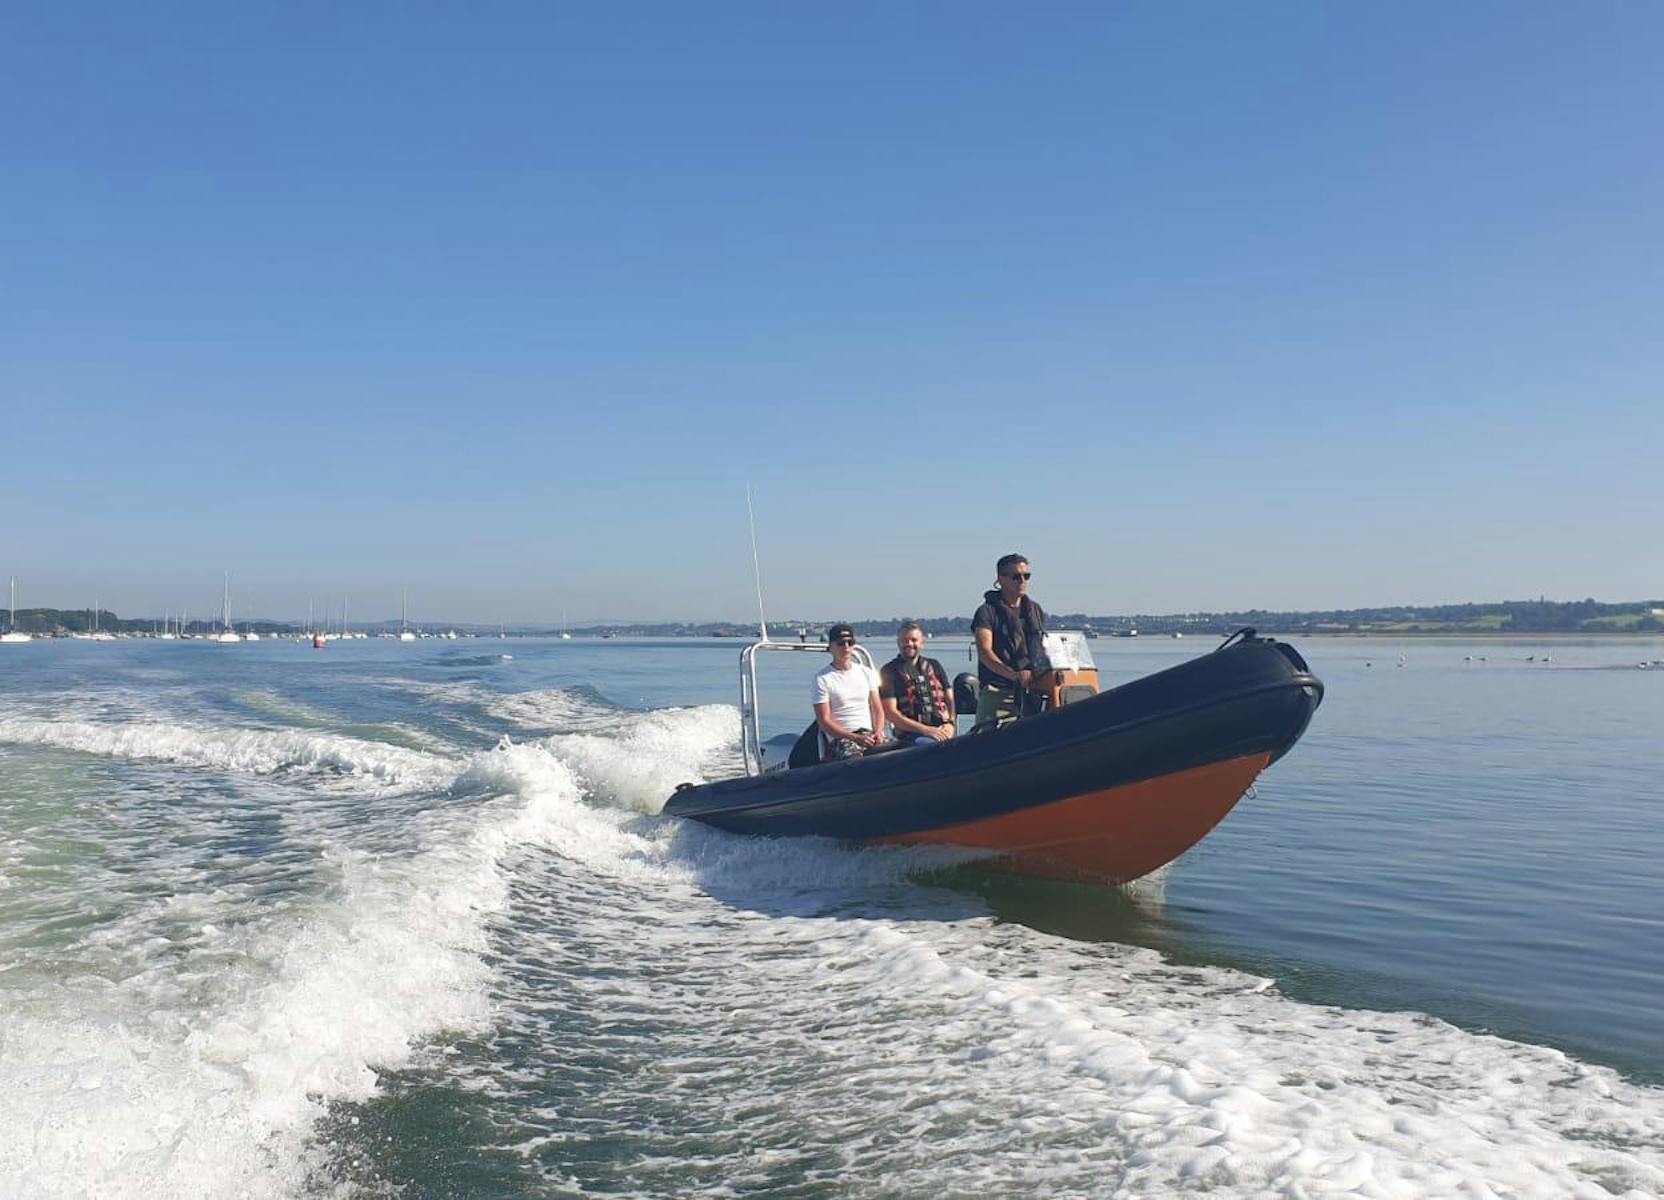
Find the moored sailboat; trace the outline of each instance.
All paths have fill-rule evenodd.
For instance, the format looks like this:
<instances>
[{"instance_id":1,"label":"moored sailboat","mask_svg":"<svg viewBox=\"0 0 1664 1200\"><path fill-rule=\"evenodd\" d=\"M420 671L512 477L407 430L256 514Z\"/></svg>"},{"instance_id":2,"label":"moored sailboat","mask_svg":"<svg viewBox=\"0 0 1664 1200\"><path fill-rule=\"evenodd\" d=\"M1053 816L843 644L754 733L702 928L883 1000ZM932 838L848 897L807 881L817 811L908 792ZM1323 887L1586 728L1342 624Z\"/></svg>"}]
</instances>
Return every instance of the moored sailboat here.
<instances>
[{"instance_id":1,"label":"moored sailboat","mask_svg":"<svg viewBox=\"0 0 1664 1200\"><path fill-rule=\"evenodd\" d=\"M219 643L238 643L243 640L232 627L229 615L229 573L225 572L222 599L221 632L212 636L210 640Z\"/></svg>"},{"instance_id":2,"label":"moored sailboat","mask_svg":"<svg viewBox=\"0 0 1664 1200\"><path fill-rule=\"evenodd\" d=\"M32 635L17 630L16 625L15 600L15 577L11 577L10 584L9 621L6 631L0 635L0 643L9 644L18 644L33 641Z\"/></svg>"}]
</instances>

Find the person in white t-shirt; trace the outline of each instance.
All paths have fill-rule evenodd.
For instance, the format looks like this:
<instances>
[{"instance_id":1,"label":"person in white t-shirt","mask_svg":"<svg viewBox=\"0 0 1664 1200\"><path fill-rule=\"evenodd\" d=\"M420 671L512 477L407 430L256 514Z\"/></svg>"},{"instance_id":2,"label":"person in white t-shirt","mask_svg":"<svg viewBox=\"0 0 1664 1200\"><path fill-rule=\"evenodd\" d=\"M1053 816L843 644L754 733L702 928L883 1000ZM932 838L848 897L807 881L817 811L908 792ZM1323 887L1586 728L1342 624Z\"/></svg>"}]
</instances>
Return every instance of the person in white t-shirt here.
<instances>
[{"instance_id":1,"label":"person in white t-shirt","mask_svg":"<svg viewBox=\"0 0 1664 1200\"><path fill-rule=\"evenodd\" d=\"M832 625L827 635L832 657L831 664L815 675L812 691L816 719L827 745L824 761L859 757L868 750L882 743L885 724L877 672L857 661L854 654L855 636L849 625L841 623Z\"/></svg>"}]
</instances>

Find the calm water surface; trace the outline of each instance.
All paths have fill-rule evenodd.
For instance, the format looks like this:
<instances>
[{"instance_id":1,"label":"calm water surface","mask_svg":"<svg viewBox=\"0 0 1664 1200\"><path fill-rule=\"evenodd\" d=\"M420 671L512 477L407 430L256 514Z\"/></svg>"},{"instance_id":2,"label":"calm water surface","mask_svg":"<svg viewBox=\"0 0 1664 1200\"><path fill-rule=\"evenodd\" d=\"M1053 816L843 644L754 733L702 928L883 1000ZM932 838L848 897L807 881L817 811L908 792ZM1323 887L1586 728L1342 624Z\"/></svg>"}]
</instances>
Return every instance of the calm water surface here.
<instances>
[{"instance_id":1,"label":"calm water surface","mask_svg":"<svg viewBox=\"0 0 1664 1200\"><path fill-rule=\"evenodd\" d=\"M409 1196L1119 1194L1664 1195L1664 946L1664 673L1660 641L1408 641L1317 639L1298 643L1329 692L1306 737L1202 845L1156 878L1119 893L1006 878L911 852L744 840L656 815L675 783L737 770L736 642L486 640L405 644L46 643L0 651L0 1193L7 1195ZM1210 650L1213 642L1115 639L1093 644L1111 684ZM761 697L771 734L806 722L809 659L771 666ZM939 641L932 652L958 669L965 643Z\"/></svg>"}]
</instances>

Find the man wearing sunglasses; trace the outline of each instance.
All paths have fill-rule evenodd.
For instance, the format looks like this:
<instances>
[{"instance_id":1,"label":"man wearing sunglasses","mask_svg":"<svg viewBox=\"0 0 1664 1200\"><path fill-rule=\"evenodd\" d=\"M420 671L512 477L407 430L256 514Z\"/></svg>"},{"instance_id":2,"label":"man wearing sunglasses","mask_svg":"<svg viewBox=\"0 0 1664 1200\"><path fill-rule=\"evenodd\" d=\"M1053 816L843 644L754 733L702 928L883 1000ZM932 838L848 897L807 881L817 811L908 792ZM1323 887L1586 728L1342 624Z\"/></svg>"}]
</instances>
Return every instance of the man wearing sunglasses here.
<instances>
[{"instance_id":1,"label":"man wearing sunglasses","mask_svg":"<svg viewBox=\"0 0 1664 1200\"><path fill-rule=\"evenodd\" d=\"M984 601L973 617L972 628L978 652L978 697L976 726L1002 724L1031 712L1037 701L1029 695L1038 677L1051 669L1043 644L1045 613L1027 594L1031 572L1025 556L1013 553L1001 557L996 563L996 588L984 593Z\"/></svg>"},{"instance_id":2,"label":"man wearing sunglasses","mask_svg":"<svg viewBox=\"0 0 1664 1200\"><path fill-rule=\"evenodd\" d=\"M877 672L857 661L854 654L856 638L849 624L837 623L830 628L827 637L833 661L815 675L812 691L815 716L826 744L823 761L860 757L868 750L882 743L885 723Z\"/></svg>"}]
</instances>

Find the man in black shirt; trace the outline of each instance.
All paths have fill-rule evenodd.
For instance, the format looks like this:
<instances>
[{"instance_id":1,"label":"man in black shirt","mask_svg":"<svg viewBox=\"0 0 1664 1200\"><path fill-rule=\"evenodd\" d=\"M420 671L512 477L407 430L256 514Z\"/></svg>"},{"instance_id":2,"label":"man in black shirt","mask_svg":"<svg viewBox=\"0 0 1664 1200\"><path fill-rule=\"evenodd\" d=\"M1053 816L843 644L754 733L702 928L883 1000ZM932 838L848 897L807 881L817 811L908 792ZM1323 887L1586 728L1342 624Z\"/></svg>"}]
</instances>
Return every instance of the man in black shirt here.
<instances>
[{"instance_id":1,"label":"man in black shirt","mask_svg":"<svg viewBox=\"0 0 1664 1200\"><path fill-rule=\"evenodd\" d=\"M996 564L997 587L987 592L973 619L972 628L977 647L979 688L976 725L980 727L1022 717L1035 678L1051 669L1043 645L1045 613L1027 594L1031 573L1026 557L1015 553L1002 556Z\"/></svg>"}]
</instances>

